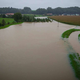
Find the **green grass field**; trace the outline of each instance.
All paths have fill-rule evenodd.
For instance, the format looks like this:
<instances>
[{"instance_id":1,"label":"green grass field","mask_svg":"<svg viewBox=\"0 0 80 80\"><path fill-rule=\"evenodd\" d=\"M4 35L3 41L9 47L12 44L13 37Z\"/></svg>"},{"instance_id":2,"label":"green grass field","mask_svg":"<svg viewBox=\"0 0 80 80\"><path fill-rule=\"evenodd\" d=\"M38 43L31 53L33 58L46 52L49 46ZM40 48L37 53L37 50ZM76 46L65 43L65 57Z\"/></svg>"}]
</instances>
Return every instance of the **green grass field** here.
<instances>
[{"instance_id":1,"label":"green grass field","mask_svg":"<svg viewBox=\"0 0 80 80\"><path fill-rule=\"evenodd\" d=\"M6 24L6 25L2 26L0 26L0 29L3 29L8 27L12 25L20 24L24 22L17 22L19 23L14 22L14 19L13 18L0 18L0 23L1 23L3 19L5 20ZM11 24L7 24L9 22Z\"/></svg>"},{"instance_id":2,"label":"green grass field","mask_svg":"<svg viewBox=\"0 0 80 80\"><path fill-rule=\"evenodd\" d=\"M13 18L0 18L0 23L1 23L3 19L7 22L6 23L10 22L11 23L15 20Z\"/></svg>"}]
</instances>

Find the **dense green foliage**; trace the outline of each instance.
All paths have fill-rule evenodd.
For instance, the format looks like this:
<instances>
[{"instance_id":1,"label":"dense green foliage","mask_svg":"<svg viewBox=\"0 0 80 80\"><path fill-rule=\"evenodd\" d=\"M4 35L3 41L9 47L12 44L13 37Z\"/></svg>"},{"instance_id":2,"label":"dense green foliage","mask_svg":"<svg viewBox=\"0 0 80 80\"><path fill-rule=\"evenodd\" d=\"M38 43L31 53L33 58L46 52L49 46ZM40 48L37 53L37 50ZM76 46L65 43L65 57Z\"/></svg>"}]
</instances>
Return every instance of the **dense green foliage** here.
<instances>
[{"instance_id":1,"label":"dense green foliage","mask_svg":"<svg viewBox=\"0 0 80 80\"><path fill-rule=\"evenodd\" d=\"M80 31L80 29L70 29L66 31L62 34L62 38L69 38L69 37L71 33L76 31Z\"/></svg>"},{"instance_id":2,"label":"dense green foliage","mask_svg":"<svg viewBox=\"0 0 80 80\"><path fill-rule=\"evenodd\" d=\"M71 53L73 54L69 54L70 62L70 63L72 66L75 72L76 77L80 80L80 55L77 53Z\"/></svg>"},{"instance_id":3,"label":"dense green foliage","mask_svg":"<svg viewBox=\"0 0 80 80\"><path fill-rule=\"evenodd\" d=\"M9 8L11 7L7 7L3 8L0 8L0 14L13 13L19 12L23 14L43 14L52 13L54 15L67 14L80 14L80 8L78 7L72 7L64 8L58 7L54 9L50 7L46 8L48 9L43 8L39 8L36 10L31 10L31 8L27 7L22 8L24 9L11 8L13 7Z\"/></svg>"},{"instance_id":4,"label":"dense green foliage","mask_svg":"<svg viewBox=\"0 0 80 80\"><path fill-rule=\"evenodd\" d=\"M35 15L24 15L22 20L24 21L22 22L49 22L50 20L50 22L52 21L48 18L44 19L40 19L40 18L35 19Z\"/></svg>"},{"instance_id":5,"label":"dense green foliage","mask_svg":"<svg viewBox=\"0 0 80 80\"><path fill-rule=\"evenodd\" d=\"M22 19L22 14L20 13L15 13L14 15L14 19L16 22L20 22Z\"/></svg>"},{"instance_id":6,"label":"dense green foliage","mask_svg":"<svg viewBox=\"0 0 80 80\"><path fill-rule=\"evenodd\" d=\"M32 15L24 15L23 17L23 21L26 22L33 22L34 20L34 16Z\"/></svg>"}]
</instances>

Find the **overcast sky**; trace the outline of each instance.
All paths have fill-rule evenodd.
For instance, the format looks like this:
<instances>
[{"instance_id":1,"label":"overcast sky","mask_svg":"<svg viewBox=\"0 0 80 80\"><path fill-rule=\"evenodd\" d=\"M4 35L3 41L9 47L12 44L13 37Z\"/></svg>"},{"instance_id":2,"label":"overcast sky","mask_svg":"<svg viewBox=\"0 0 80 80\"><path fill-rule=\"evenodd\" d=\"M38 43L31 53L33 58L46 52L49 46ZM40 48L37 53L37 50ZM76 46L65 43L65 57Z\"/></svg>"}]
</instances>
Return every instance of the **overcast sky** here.
<instances>
[{"instance_id":1,"label":"overcast sky","mask_svg":"<svg viewBox=\"0 0 80 80\"><path fill-rule=\"evenodd\" d=\"M0 7L10 7L19 8L23 9L25 7L29 7L33 10L36 10L38 8L45 8L50 7L54 8L59 7L72 7L76 6L80 7L80 0L0 0Z\"/></svg>"}]
</instances>

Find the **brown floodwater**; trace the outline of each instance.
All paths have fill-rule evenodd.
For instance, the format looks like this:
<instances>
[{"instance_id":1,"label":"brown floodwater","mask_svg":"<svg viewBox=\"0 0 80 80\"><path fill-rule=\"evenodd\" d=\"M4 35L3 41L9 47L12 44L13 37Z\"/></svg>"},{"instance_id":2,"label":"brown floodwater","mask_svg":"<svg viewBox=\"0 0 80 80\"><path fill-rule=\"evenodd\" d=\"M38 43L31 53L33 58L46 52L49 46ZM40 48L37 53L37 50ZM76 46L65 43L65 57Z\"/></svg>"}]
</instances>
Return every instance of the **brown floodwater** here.
<instances>
[{"instance_id":1,"label":"brown floodwater","mask_svg":"<svg viewBox=\"0 0 80 80\"><path fill-rule=\"evenodd\" d=\"M78 35L80 34L80 31L75 31L77 32L74 32L70 35L69 40L69 41L71 45L75 51L75 52L79 53L80 56L80 43L78 39ZM75 36L75 37L74 38L74 36Z\"/></svg>"},{"instance_id":2,"label":"brown floodwater","mask_svg":"<svg viewBox=\"0 0 80 80\"><path fill-rule=\"evenodd\" d=\"M5 29L1 29L0 32L0 80L77 80L75 76L74 72L70 64L68 57L68 53L65 46L64 41L61 39L61 35L65 30L69 29L74 26L62 24L60 23L58 24L57 22L53 21L53 22L46 23L48 22L42 23L24 23L17 25L13 25Z\"/></svg>"}]
</instances>

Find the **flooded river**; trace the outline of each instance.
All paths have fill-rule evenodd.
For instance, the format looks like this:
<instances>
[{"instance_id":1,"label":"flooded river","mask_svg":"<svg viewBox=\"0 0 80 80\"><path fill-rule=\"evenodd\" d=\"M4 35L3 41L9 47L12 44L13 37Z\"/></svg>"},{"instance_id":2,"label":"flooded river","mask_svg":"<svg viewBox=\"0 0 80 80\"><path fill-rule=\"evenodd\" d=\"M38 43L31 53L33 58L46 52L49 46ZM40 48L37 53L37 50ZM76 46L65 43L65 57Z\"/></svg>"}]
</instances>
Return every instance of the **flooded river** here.
<instances>
[{"instance_id":1,"label":"flooded river","mask_svg":"<svg viewBox=\"0 0 80 80\"><path fill-rule=\"evenodd\" d=\"M64 42L61 38L61 35L64 31L69 29L74 26L67 25L55 22L54 20L53 22L37 23L24 23L17 25L13 25L5 29L1 29L0 32L0 80L76 80L74 72L70 64L68 57L68 53L65 46Z\"/></svg>"}]
</instances>

